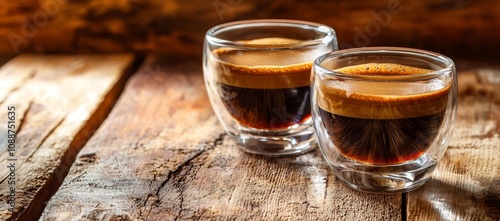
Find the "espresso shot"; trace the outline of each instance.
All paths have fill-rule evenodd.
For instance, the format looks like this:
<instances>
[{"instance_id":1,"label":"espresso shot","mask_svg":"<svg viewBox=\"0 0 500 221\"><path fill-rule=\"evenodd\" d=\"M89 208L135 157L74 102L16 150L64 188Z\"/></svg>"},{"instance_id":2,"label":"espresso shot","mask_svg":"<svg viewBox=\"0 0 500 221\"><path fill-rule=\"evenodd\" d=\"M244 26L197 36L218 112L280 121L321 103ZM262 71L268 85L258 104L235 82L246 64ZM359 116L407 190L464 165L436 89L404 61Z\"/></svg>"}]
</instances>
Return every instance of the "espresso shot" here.
<instances>
[{"instance_id":1,"label":"espresso shot","mask_svg":"<svg viewBox=\"0 0 500 221\"><path fill-rule=\"evenodd\" d=\"M341 154L349 159L372 165L395 165L416 159L426 152L438 134L445 115L446 107L448 98L449 88L444 82L436 81L418 89L412 89L411 83L359 82L338 81L333 78L320 83L318 96L319 114L330 139ZM364 64L336 70L345 74L379 76L392 76L415 75L433 72L431 70L393 64Z\"/></svg>"},{"instance_id":2,"label":"espresso shot","mask_svg":"<svg viewBox=\"0 0 500 221\"><path fill-rule=\"evenodd\" d=\"M312 62L300 63L304 56L301 51L291 51L259 53L246 52L243 56L238 49L229 50L219 49L211 53L218 58L215 70L216 85L221 101L231 116L242 125L249 128L264 130L282 130L311 120L310 95L310 75ZM258 39L244 42L248 44L263 43L285 44L297 42L298 40L282 38L268 38L266 39Z\"/></svg>"},{"instance_id":3,"label":"espresso shot","mask_svg":"<svg viewBox=\"0 0 500 221\"><path fill-rule=\"evenodd\" d=\"M395 47L366 47L336 51L318 57L313 64L311 94L312 116L318 143L322 154L338 179L352 189L372 193L398 193L412 191L424 185L431 177L439 161L443 156L450 141L456 115L457 97L456 71L453 61L446 56L433 52L418 49Z\"/></svg>"},{"instance_id":4,"label":"espresso shot","mask_svg":"<svg viewBox=\"0 0 500 221\"><path fill-rule=\"evenodd\" d=\"M203 69L205 84L212 108L225 132L237 143L239 148L248 153L269 156L280 156L301 154L317 148L313 125L310 86L312 65L315 59L320 56L338 49L335 32L331 27L316 23L304 21L276 19L262 19L237 21L219 25L208 30L205 39L203 58Z\"/></svg>"}]
</instances>

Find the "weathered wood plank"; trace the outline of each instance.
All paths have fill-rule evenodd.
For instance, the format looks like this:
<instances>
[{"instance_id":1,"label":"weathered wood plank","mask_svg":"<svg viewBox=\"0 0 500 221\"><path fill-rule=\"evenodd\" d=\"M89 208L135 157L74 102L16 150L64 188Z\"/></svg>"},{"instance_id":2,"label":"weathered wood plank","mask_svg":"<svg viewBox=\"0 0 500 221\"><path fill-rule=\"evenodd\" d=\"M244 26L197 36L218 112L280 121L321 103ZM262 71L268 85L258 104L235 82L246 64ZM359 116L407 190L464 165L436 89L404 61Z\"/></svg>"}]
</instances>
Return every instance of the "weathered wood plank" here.
<instances>
[{"instance_id":1,"label":"weathered wood plank","mask_svg":"<svg viewBox=\"0 0 500 221\"><path fill-rule=\"evenodd\" d=\"M83 219L112 220L174 220L178 219L197 220L359 220L401 220L401 195L376 195L361 193L349 189L337 181L317 151L302 156L287 158L267 158L250 155L239 151L235 143L224 135L223 131L210 107L203 83L200 63L181 63L171 58L150 57L140 71L133 76L123 94L110 115L81 151L63 184L48 204L41 219L46 220L79 220Z\"/></svg>"},{"instance_id":2,"label":"weathered wood plank","mask_svg":"<svg viewBox=\"0 0 500 221\"><path fill-rule=\"evenodd\" d=\"M437 51L448 55L473 57L482 56L500 56L500 25L499 2L494 0L466 1L433 0L423 1L397 0L366 0L362 1L342 0L328 1L320 0L292 2L285 0L268 1L264 0L212 0L208 1L190 0L152 0L148 1L128 0L118 0L110 2L98 0L80 0L76 1L62 0L20 0L16 1L4 1L0 10L0 53L31 52L150 52L189 56L200 56L203 36L209 28L219 23L237 20L264 18L286 18L313 21L327 24L336 29L341 47L386 45L415 47Z\"/></svg>"},{"instance_id":3,"label":"weathered wood plank","mask_svg":"<svg viewBox=\"0 0 500 221\"><path fill-rule=\"evenodd\" d=\"M459 103L457 121L453 138L451 144L430 181L423 188L408 194L408 220L500 220L500 66L491 66L487 68L477 68L470 70L464 70L459 76Z\"/></svg>"},{"instance_id":4,"label":"weathered wood plank","mask_svg":"<svg viewBox=\"0 0 500 221\"><path fill-rule=\"evenodd\" d=\"M2 165L0 172L0 220L32 220L38 218L45 206L45 202L53 195L62 182L75 158L76 154L86 142L109 112L124 86L129 75L127 70L133 63L133 55L20 55L0 68L0 120L0 158ZM8 107L14 107L15 117L15 128L11 128L16 132L15 148L10 147L8 137ZM7 167L15 165L15 170Z\"/></svg>"}]
</instances>

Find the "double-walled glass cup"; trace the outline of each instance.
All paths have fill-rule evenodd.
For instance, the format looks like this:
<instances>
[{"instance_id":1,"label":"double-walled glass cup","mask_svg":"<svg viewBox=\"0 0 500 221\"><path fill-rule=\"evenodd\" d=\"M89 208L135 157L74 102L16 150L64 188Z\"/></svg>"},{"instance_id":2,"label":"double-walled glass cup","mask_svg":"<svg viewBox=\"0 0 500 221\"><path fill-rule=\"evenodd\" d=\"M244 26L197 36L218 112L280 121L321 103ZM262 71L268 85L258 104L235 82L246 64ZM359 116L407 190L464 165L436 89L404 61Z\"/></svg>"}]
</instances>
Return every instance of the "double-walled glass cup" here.
<instances>
[{"instance_id":1,"label":"double-walled glass cup","mask_svg":"<svg viewBox=\"0 0 500 221\"><path fill-rule=\"evenodd\" d=\"M312 63L318 56L338 49L334 29L324 25L309 22L289 20L247 20L219 25L212 28L207 32L205 39L203 65L206 88L214 111L226 132L237 140L241 149L249 153L268 155L283 155L303 153L313 148L314 132L312 125L310 99L310 79Z\"/></svg>"},{"instance_id":2,"label":"double-walled glass cup","mask_svg":"<svg viewBox=\"0 0 500 221\"><path fill-rule=\"evenodd\" d=\"M313 68L312 93L313 117L319 145L324 157L338 178L351 188L367 192L386 193L410 191L423 185L430 177L438 161L442 158L452 135L457 105L457 86L455 66L450 58L432 52L407 48L376 47L336 51L320 57L315 61Z\"/></svg>"}]
</instances>

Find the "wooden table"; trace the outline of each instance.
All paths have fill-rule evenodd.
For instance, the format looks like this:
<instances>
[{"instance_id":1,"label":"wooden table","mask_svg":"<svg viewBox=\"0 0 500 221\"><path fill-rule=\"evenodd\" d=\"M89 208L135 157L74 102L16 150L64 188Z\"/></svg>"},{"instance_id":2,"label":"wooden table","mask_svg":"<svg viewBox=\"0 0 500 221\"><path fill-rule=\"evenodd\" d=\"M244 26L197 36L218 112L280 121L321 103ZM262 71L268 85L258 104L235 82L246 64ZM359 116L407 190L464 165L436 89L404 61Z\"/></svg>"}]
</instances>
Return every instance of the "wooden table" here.
<instances>
[{"instance_id":1,"label":"wooden table","mask_svg":"<svg viewBox=\"0 0 500 221\"><path fill-rule=\"evenodd\" d=\"M225 135L209 104L203 81L200 61L184 61L173 57L153 55L143 58L126 54L108 55L19 55L2 66L0 70L0 176L0 220L254 220L500 220L500 64L475 61L457 61L459 73L459 103L456 127L451 144L433 176L423 187L413 192L389 195L366 194L349 189L338 181L317 150L301 156L282 158L269 158L247 154L240 151L234 141ZM14 149L9 143L9 134L16 133ZM15 200L13 204L8 201L12 196Z\"/></svg>"}]
</instances>

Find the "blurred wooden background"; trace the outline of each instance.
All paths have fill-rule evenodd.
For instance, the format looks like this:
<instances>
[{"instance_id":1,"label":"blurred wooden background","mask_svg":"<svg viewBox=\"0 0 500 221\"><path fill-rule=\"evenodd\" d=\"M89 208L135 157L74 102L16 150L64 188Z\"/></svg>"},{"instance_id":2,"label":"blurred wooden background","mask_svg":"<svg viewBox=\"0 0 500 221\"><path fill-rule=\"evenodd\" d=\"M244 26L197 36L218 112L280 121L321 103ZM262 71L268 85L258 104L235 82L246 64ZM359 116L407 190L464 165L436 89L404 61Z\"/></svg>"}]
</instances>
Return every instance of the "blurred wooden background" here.
<instances>
[{"instance_id":1,"label":"blurred wooden background","mask_svg":"<svg viewBox=\"0 0 500 221\"><path fill-rule=\"evenodd\" d=\"M445 54L453 58L500 58L500 2L492 0L431 0L423 1L401 0L317 0L294 2L283 0L270 1L262 0L119 0L112 1L94 0L17 0L15 1L2 1L0 8L0 54L4 57L12 57L21 52L50 53L92 53L133 52L137 54L159 53L176 55L196 59L201 57L204 33L211 27L221 23L246 19L271 18L297 19L323 23L336 29L341 48L364 46L404 46L431 50Z\"/></svg>"}]
</instances>

